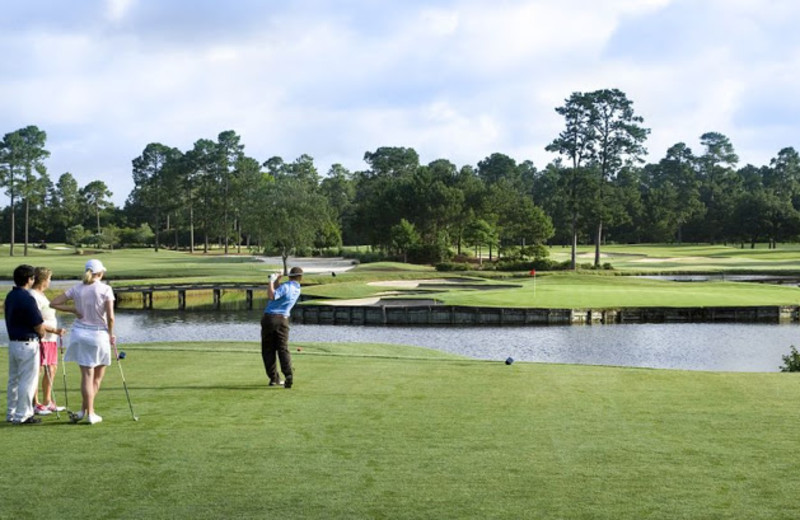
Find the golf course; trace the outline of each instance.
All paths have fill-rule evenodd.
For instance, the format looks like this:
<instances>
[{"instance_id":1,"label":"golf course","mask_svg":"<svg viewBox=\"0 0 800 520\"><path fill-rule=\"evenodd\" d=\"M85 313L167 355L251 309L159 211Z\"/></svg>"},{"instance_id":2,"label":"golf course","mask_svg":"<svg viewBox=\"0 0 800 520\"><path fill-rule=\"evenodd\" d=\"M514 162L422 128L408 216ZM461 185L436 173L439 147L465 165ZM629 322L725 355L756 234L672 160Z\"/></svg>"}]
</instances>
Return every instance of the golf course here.
<instances>
[{"instance_id":1,"label":"golf course","mask_svg":"<svg viewBox=\"0 0 800 520\"><path fill-rule=\"evenodd\" d=\"M296 382L291 390L267 386L257 338L250 342L202 342L125 344L124 375L138 422L133 419L118 366L110 366L96 402L102 424L70 424L64 412L44 417L41 426L2 426L4 469L0 485L0 518L289 518L796 519L800 513L795 497L800 488L798 413L800 380L792 373L722 373L476 360L412 346L353 343L291 343ZM435 297L459 305L547 306L694 305L800 305L797 286L715 281L688 284L618 275L674 272L800 274L800 247L750 250L719 246L619 246L606 248L613 271L537 273L536 282L526 273L440 273L428 267L389 263L363 264L334 277L327 271L304 276L304 293L315 298L363 299L388 290L377 282L465 277L518 288L437 290ZM248 256L192 255L171 251L125 250L99 253L113 285L189 282L261 282L278 267ZM0 256L0 272L9 274L21 262L52 267L56 280L77 279L88 256L56 248L31 251L29 258ZM70 362L56 374L55 395L60 404L74 407L80 400L78 367ZM0 347L0 373L7 373L8 350Z\"/></svg>"}]
</instances>

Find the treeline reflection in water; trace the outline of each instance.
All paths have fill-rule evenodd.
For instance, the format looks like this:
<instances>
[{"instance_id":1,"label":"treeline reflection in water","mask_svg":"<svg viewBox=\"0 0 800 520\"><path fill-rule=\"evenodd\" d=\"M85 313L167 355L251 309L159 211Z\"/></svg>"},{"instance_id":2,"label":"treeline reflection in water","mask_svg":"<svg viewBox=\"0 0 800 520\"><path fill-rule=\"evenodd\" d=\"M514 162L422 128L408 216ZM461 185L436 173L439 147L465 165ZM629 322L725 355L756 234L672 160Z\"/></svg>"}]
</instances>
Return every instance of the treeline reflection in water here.
<instances>
[{"instance_id":1,"label":"treeline reflection in water","mask_svg":"<svg viewBox=\"0 0 800 520\"><path fill-rule=\"evenodd\" d=\"M701 324L640 324L573 326L513 327L366 327L352 326L292 325L291 342L363 342L421 346L479 359L503 361L509 356L518 361L716 371L776 372L782 363L781 356L788 353L791 345L799 344L800 324ZM167 311L117 310L117 333L120 343L179 341L259 341L261 305L252 310L193 311L189 312ZM70 316L62 315L63 325L71 324ZM3 327L3 342L7 340Z\"/></svg>"}]
</instances>

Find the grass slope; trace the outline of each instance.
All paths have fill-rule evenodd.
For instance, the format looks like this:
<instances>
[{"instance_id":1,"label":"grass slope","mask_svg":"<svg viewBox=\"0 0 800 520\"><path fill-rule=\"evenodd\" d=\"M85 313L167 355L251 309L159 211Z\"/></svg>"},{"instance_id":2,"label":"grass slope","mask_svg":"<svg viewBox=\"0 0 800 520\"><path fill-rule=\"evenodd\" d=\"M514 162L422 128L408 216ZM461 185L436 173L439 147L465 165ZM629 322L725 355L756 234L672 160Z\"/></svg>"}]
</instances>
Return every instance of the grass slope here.
<instances>
[{"instance_id":1,"label":"grass slope","mask_svg":"<svg viewBox=\"0 0 800 520\"><path fill-rule=\"evenodd\" d=\"M800 272L800 244L780 244L779 249L768 249L765 244L760 244L755 249L718 245L696 244L675 245L657 244L636 244L632 245L609 245L601 247L601 264L610 263L617 271L638 272L768 272ZM594 263L594 246L580 246L578 250L578 263ZM570 260L570 248L550 247L551 258L560 261Z\"/></svg>"},{"instance_id":2,"label":"grass slope","mask_svg":"<svg viewBox=\"0 0 800 520\"><path fill-rule=\"evenodd\" d=\"M627 277L602 276L565 273L537 277L535 291L533 278L514 280L524 286L518 289L509 289L474 291L454 291L435 296L445 304L477 306L560 308L605 308L666 306L673 307L742 306L775 305L800 305L800 292L797 287L739 282L694 282L690 283Z\"/></svg>"},{"instance_id":3,"label":"grass slope","mask_svg":"<svg viewBox=\"0 0 800 520\"><path fill-rule=\"evenodd\" d=\"M794 519L800 516L797 501L800 441L796 432L800 380L790 374L728 374L493 362L456 359L436 353L423 360L419 350L377 345L305 346L294 354L297 387L287 390L267 387L256 343L126 345L125 371L140 423L131 421L117 368L111 367L97 404L105 422L95 426L66 424L48 416L40 427L0 427L5 465L0 483L0 518L568 518L573 519L688 518ZM78 402L76 366L69 363L70 405ZM6 372L7 351L0 348L0 371ZM55 385L62 396L61 372Z\"/></svg>"}]
</instances>

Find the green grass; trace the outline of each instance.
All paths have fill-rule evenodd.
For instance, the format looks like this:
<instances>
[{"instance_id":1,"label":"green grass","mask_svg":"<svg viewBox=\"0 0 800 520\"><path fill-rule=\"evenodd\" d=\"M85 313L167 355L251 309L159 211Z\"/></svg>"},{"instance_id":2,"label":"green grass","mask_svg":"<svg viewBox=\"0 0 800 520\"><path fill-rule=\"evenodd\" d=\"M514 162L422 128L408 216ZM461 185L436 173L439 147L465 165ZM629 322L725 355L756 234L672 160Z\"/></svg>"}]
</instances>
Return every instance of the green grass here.
<instances>
[{"instance_id":1,"label":"green grass","mask_svg":"<svg viewBox=\"0 0 800 520\"><path fill-rule=\"evenodd\" d=\"M0 426L4 464L0 488L0 518L402 518L671 519L675 518L798 519L797 406L800 382L793 374L734 374L515 363L464 360L433 352L426 360L420 350L376 345L305 345L295 354L296 386L291 390L267 387L256 343L185 343L126 346L125 371L139 422L131 421L117 368L111 366L96 405L105 422L94 426L68 424L51 416L39 427ZM68 364L71 405L78 402L76 365ZM0 348L0 372L6 372L7 351ZM59 372L56 388L63 391Z\"/></svg>"},{"instance_id":2,"label":"green grass","mask_svg":"<svg viewBox=\"0 0 800 520\"><path fill-rule=\"evenodd\" d=\"M368 297L398 289L368 285L374 281L432 278L482 278L488 286L497 278L521 284L522 288L474 291L441 290L419 296L426 298L435 297L448 304L460 305L556 308L615 308L627 306L711 306L798 305L797 288L745 283L675 283L609 275L642 272L800 272L800 245L782 245L780 249L742 249L724 246L690 245L656 245L607 246L602 249L616 270L587 273L540 273L534 297L532 280L517 273L439 273L430 267L388 262L365 264L334 277L329 274L310 274L303 279L305 296L321 298L348 299ZM101 258L108 268L108 279L116 285L229 282L264 283L268 272L280 269L247 256L177 252L163 249L157 253L151 250L133 249L77 255L69 248L59 249L54 245L45 250L30 248L28 257L3 255L8 245L0 247L0 273L9 279L15 266L23 262L52 267L55 278L79 278L87 258L94 256ZM175 294L157 293L156 299L165 299L156 306L174 308L168 298L175 298ZM554 257L569 255L569 249L555 247L550 249ZM584 246L580 254L591 255L592 249ZM243 293L229 298L244 299Z\"/></svg>"},{"instance_id":3,"label":"green grass","mask_svg":"<svg viewBox=\"0 0 800 520\"><path fill-rule=\"evenodd\" d=\"M29 248L28 256L22 256L22 249L18 244L15 248L15 257L8 256L8 245L0 247L0 275L10 281L14 269L18 264L26 263L36 266L45 265L53 270L53 279L78 279L82 276L86 261L90 258L99 258L108 270L107 278L112 281L146 279L148 283L174 283L178 280L185 281L221 281L264 282L269 272L280 269L280 266L263 263L248 255L228 255L179 252L163 249L156 253L151 249L127 249L111 251L87 252L82 255L76 255L72 249L57 249L58 245L51 245L49 249L44 250Z\"/></svg>"},{"instance_id":4,"label":"green grass","mask_svg":"<svg viewBox=\"0 0 800 520\"><path fill-rule=\"evenodd\" d=\"M636 245L610 245L601 247L601 264L610 263L617 271L630 272L759 272L765 271L776 272L782 271L800 273L800 244L780 244L779 249L768 249L763 243L755 249L721 245L688 244L682 245L648 244ZM578 251L578 263L594 263L594 246L579 246ZM550 248L551 258L558 261L566 261L570 259L570 248L555 246Z\"/></svg>"},{"instance_id":5,"label":"green grass","mask_svg":"<svg viewBox=\"0 0 800 520\"><path fill-rule=\"evenodd\" d=\"M474 291L453 291L436 295L437 299L448 305L554 308L604 308L665 306L677 307L742 306L775 305L800 305L800 292L797 287L738 282L676 282L627 277L600 276L564 273L537 277L535 283L532 278L514 280L522 284L522 288Z\"/></svg>"}]
</instances>

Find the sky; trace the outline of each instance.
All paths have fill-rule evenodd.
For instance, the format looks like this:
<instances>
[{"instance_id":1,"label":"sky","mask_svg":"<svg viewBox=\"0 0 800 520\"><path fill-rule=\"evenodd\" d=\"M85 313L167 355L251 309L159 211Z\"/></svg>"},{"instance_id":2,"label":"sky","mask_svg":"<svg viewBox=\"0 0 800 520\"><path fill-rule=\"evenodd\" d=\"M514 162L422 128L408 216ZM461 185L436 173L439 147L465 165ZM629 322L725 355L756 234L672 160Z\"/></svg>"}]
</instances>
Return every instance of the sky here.
<instances>
[{"instance_id":1,"label":"sky","mask_svg":"<svg viewBox=\"0 0 800 520\"><path fill-rule=\"evenodd\" d=\"M765 165L784 147L800 147L800 3L795 0L225 0L0 0L0 136L32 124L47 132L48 172L53 182L69 171L81 186L102 179L113 193L112 201L121 207L133 188L131 162L153 141L186 151L200 138L214 139L228 129L240 135L246 154L262 162L276 155L290 163L303 154L310 155L322 176L337 162L352 171L365 170L364 153L383 146L414 147L423 164L445 158L459 166L472 165L497 152L542 168L557 156L544 150L565 126L555 109L573 93L616 87L626 94L650 131L647 162L657 162L674 143L683 142L700 154L700 135L712 131L727 135L744 164Z\"/></svg>"}]
</instances>

